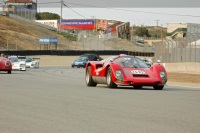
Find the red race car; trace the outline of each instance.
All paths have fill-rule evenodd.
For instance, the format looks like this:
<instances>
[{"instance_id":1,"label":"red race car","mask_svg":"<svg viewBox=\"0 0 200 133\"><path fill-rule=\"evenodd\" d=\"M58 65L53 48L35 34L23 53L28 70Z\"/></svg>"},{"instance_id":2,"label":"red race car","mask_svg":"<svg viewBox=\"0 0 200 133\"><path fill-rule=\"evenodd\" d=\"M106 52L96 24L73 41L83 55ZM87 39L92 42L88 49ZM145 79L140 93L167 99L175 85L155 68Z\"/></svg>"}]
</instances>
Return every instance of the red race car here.
<instances>
[{"instance_id":1,"label":"red race car","mask_svg":"<svg viewBox=\"0 0 200 133\"><path fill-rule=\"evenodd\" d=\"M119 85L120 86L132 86L135 88L139 89L143 87L144 86L152 86L156 90L162 90L167 81L167 74L165 69L164 66L159 63L155 64L150 67L148 67L142 59L133 56L129 56L124 54L122 54L118 56L112 56L105 59L99 62L100 61L89 61L86 66L85 71L85 75L86 85L89 86L95 86L98 84L105 84L110 88L115 88Z\"/></svg>"},{"instance_id":2,"label":"red race car","mask_svg":"<svg viewBox=\"0 0 200 133\"><path fill-rule=\"evenodd\" d=\"M12 68L12 64L9 59L2 57L0 57L0 71L7 71L8 74L11 74Z\"/></svg>"}]
</instances>

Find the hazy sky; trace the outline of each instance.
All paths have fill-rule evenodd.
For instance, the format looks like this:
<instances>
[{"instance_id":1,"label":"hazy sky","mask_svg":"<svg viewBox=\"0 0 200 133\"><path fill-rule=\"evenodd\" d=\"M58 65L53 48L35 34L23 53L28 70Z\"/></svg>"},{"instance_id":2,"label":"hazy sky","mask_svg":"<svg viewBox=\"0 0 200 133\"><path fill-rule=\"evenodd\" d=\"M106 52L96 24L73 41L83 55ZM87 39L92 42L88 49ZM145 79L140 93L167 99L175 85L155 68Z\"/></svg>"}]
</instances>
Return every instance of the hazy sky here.
<instances>
[{"instance_id":1,"label":"hazy sky","mask_svg":"<svg viewBox=\"0 0 200 133\"><path fill-rule=\"evenodd\" d=\"M84 19L95 18L102 19L117 20L131 23L131 25L149 25L153 26L157 25L157 21L159 26L160 25L161 25L165 27L167 26L167 23L176 22L196 23L200 23L200 8L125 8L118 10L111 8L113 9L97 8L70 8L74 10L73 11L68 8L63 7L63 11L62 16L65 19L77 19L75 18ZM40 12L49 11L47 12L52 12L56 13L60 15L61 13L61 9L59 8L40 8ZM189 16L184 16L184 15L188 15Z\"/></svg>"},{"instance_id":2,"label":"hazy sky","mask_svg":"<svg viewBox=\"0 0 200 133\"><path fill-rule=\"evenodd\" d=\"M65 19L75 19L77 18L82 19L86 19L93 18L102 19L117 20L127 22L131 22L131 25L157 25L158 21L158 25L167 26L167 23L174 22L200 23L200 0L144 0L63 0L66 6L63 6L63 12L62 17ZM60 15L61 13L60 2L56 0L38 0L41 12L47 11L56 13ZM48 4L44 3L48 1Z\"/></svg>"}]
</instances>

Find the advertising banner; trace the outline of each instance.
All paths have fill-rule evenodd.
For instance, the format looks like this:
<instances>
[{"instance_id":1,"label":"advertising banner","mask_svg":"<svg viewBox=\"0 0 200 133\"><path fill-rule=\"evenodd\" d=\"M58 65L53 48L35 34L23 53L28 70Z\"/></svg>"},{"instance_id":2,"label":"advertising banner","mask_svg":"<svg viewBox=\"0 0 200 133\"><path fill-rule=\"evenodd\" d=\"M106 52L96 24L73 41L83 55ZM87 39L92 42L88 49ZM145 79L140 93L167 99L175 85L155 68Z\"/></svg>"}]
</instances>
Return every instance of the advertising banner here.
<instances>
[{"instance_id":1,"label":"advertising banner","mask_svg":"<svg viewBox=\"0 0 200 133\"><path fill-rule=\"evenodd\" d=\"M39 44L58 44L58 38L56 37L50 37L52 38L46 37L40 37L39 40Z\"/></svg>"},{"instance_id":2,"label":"advertising banner","mask_svg":"<svg viewBox=\"0 0 200 133\"><path fill-rule=\"evenodd\" d=\"M57 28L57 20L34 20L37 22L47 25L52 27Z\"/></svg>"},{"instance_id":3,"label":"advertising banner","mask_svg":"<svg viewBox=\"0 0 200 133\"><path fill-rule=\"evenodd\" d=\"M98 26L97 30L98 29L104 30L107 29L107 20L98 20L97 25L98 23L97 27Z\"/></svg>"},{"instance_id":4,"label":"advertising banner","mask_svg":"<svg viewBox=\"0 0 200 133\"><path fill-rule=\"evenodd\" d=\"M62 20L62 25L60 25L60 21L58 19L58 27L65 30L74 29L87 29L85 30L90 29L90 30L94 29L94 20L90 19L71 19L67 20Z\"/></svg>"}]
</instances>

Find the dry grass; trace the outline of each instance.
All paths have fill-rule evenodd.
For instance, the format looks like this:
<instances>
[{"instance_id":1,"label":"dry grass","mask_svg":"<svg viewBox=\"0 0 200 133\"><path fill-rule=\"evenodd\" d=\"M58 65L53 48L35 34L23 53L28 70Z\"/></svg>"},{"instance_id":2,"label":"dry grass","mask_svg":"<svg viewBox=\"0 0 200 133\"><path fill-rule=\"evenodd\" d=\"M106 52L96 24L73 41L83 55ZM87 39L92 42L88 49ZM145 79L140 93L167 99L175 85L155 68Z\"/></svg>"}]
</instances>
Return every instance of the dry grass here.
<instances>
[{"instance_id":1,"label":"dry grass","mask_svg":"<svg viewBox=\"0 0 200 133\"><path fill-rule=\"evenodd\" d=\"M76 43L69 40L61 35L57 34L57 32L46 29L39 26L22 21L4 16L0 16L0 50L3 46L4 49L7 49L7 45L9 50L16 50L14 49L23 50L36 50L40 49L39 41L39 37L58 37L59 40L58 49L62 50L65 49L81 49L83 48L77 45L76 44ZM53 46L48 49L55 49L55 47ZM42 46L41 49L45 49L46 48ZM8 42L8 46L7 44Z\"/></svg>"},{"instance_id":2,"label":"dry grass","mask_svg":"<svg viewBox=\"0 0 200 133\"><path fill-rule=\"evenodd\" d=\"M170 81L177 82L181 82L196 83L200 83L200 74L194 74L182 73L168 72L168 80Z\"/></svg>"}]
</instances>

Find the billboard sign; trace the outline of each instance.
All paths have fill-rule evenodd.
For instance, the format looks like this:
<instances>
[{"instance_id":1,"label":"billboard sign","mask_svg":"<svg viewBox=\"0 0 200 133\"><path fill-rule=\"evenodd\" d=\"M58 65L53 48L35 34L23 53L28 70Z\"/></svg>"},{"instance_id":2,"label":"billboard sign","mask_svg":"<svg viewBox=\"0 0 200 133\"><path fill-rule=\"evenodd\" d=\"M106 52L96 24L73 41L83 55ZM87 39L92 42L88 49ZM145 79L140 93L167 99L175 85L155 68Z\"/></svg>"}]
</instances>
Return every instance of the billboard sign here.
<instances>
[{"instance_id":1,"label":"billboard sign","mask_svg":"<svg viewBox=\"0 0 200 133\"><path fill-rule=\"evenodd\" d=\"M107 29L107 20L98 20L98 28L96 29L102 29L103 30Z\"/></svg>"},{"instance_id":2,"label":"billboard sign","mask_svg":"<svg viewBox=\"0 0 200 133\"><path fill-rule=\"evenodd\" d=\"M63 25L60 25L60 21L58 19L58 27L62 29L68 30L69 29L90 29L90 30L94 29L94 20L90 19L71 19L67 20L62 20L61 24Z\"/></svg>"},{"instance_id":3,"label":"billboard sign","mask_svg":"<svg viewBox=\"0 0 200 133\"><path fill-rule=\"evenodd\" d=\"M38 22L52 27L57 28L57 20L35 20L35 22Z\"/></svg>"},{"instance_id":4,"label":"billboard sign","mask_svg":"<svg viewBox=\"0 0 200 133\"><path fill-rule=\"evenodd\" d=\"M40 37L39 40L39 44L53 44L57 45L58 43L58 38L56 37L51 38L47 37Z\"/></svg>"}]
</instances>

